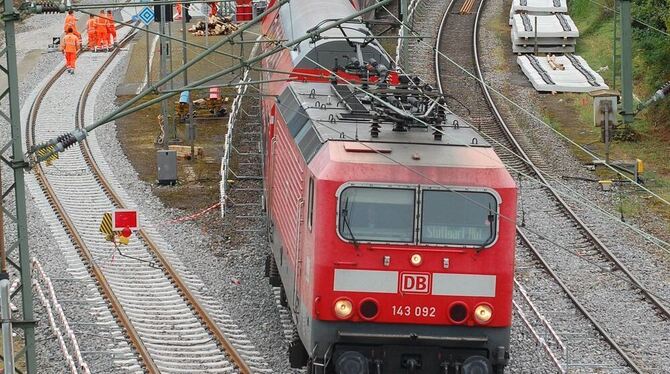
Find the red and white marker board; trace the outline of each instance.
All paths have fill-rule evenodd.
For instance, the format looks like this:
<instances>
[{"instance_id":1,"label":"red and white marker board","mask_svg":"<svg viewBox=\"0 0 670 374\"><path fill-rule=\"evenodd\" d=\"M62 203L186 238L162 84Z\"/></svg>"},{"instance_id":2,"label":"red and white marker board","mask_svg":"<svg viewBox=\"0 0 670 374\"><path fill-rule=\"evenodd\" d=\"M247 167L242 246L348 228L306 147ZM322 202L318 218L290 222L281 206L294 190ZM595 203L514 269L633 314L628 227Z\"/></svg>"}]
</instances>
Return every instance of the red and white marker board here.
<instances>
[{"instance_id":1,"label":"red and white marker board","mask_svg":"<svg viewBox=\"0 0 670 374\"><path fill-rule=\"evenodd\" d=\"M113 230L118 231L128 228L131 230L137 230L139 227L139 221L138 212L135 210L122 209L118 209L113 212L112 217L112 224Z\"/></svg>"}]
</instances>

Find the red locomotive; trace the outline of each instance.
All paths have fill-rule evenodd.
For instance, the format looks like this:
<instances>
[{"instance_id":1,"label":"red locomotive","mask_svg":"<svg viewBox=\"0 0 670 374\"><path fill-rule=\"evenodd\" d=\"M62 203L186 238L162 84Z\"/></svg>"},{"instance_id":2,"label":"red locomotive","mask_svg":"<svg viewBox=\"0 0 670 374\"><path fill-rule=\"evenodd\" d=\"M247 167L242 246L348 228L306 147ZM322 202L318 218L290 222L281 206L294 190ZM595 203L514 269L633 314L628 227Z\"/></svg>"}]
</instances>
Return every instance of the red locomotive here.
<instances>
[{"instance_id":1,"label":"red locomotive","mask_svg":"<svg viewBox=\"0 0 670 374\"><path fill-rule=\"evenodd\" d=\"M512 305L516 204L516 185L495 152L467 123L442 108L443 98L420 81L388 71L389 60L362 22L351 22L322 34L324 38L313 40L265 60L262 109L265 155L265 194L270 224L269 276L272 284L280 285L300 334L289 350L292 366L307 364L309 372L346 374L373 373L502 373L508 360ZM278 40L288 39L355 12L349 0L293 0L263 20L263 33Z\"/></svg>"}]
</instances>

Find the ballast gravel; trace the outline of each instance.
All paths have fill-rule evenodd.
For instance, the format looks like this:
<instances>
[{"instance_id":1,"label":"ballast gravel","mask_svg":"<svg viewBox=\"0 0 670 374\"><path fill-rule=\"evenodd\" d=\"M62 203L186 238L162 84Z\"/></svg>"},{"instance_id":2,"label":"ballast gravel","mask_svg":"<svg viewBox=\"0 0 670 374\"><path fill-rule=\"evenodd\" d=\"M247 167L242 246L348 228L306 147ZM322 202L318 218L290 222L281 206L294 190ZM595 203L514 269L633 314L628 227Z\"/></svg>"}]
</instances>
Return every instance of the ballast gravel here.
<instances>
[{"instance_id":1,"label":"ballast gravel","mask_svg":"<svg viewBox=\"0 0 670 374\"><path fill-rule=\"evenodd\" d=\"M171 222L188 214L180 210L165 207L152 192L152 188L163 188L141 181L126 156L116 136L116 124L109 124L95 130L95 135L117 180L145 217L153 222L159 233L192 274L196 274L206 285L206 293L221 303L227 312L246 335L274 371L278 373L292 372L288 365L287 347L273 291L264 275L265 241L261 238L238 248L226 247L218 208L198 219L198 223L187 221L177 223ZM114 92L124 71L120 65L111 75L96 102L96 113L108 113L116 107Z\"/></svg>"}]
</instances>

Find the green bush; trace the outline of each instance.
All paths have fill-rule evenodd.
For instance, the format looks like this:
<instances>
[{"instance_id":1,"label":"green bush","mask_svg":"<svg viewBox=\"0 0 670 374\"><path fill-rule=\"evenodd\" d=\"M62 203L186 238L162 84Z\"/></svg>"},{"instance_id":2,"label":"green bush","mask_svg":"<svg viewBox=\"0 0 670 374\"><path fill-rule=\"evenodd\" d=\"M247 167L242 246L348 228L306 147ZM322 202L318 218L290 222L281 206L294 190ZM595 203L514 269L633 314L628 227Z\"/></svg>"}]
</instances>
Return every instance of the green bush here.
<instances>
[{"instance_id":1,"label":"green bush","mask_svg":"<svg viewBox=\"0 0 670 374\"><path fill-rule=\"evenodd\" d=\"M670 77L670 36L666 35L670 27L670 0L635 0L632 6L632 14L634 19L639 22L633 22L633 33L635 50L639 50L639 54L645 62L647 66L645 81L651 91L660 84L659 79L666 79Z\"/></svg>"}]
</instances>

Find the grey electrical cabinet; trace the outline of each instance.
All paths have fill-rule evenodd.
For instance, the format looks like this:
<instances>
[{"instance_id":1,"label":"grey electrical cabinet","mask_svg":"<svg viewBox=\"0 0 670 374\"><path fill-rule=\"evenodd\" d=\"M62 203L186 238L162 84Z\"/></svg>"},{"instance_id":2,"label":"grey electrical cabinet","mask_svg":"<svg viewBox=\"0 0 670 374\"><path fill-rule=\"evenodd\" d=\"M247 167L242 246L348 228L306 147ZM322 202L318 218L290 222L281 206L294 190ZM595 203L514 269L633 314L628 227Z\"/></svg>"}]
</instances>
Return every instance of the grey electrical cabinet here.
<instances>
[{"instance_id":1,"label":"grey electrical cabinet","mask_svg":"<svg viewBox=\"0 0 670 374\"><path fill-rule=\"evenodd\" d=\"M157 153L157 176L158 184L165 185L171 184L175 184L177 180L177 156L176 151L172 150L158 150Z\"/></svg>"}]
</instances>

